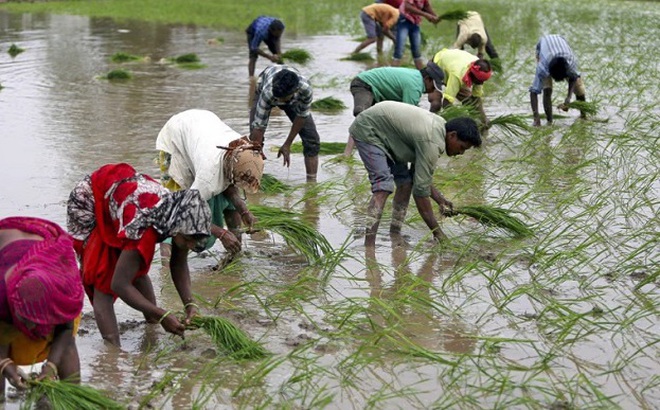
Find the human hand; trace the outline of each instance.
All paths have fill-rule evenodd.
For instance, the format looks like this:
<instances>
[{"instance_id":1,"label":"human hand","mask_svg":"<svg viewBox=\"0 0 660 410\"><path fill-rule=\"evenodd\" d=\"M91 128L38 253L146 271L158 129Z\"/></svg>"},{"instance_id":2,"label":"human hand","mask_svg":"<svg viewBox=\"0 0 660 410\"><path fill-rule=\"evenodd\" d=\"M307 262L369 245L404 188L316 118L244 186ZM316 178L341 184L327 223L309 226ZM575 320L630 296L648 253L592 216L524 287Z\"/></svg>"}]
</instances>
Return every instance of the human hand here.
<instances>
[{"instance_id":1,"label":"human hand","mask_svg":"<svg viewBox=\"0 0 660 410\"><path fill-rule=\"evenodd\" d=\"M243 224L247 226L247 228L246 232L249 233L253 232L253 228L254 226L257 222L258 221L256 217L248 210L241 214L241 216Z\"/></svg>"},{"instance_id":2,"label":"human hand","mask_svg":"<svg viewBox=\"0 0 660 410\"><path fill-rule=\"evenodd\" d=\"M281 60L281 56L277 54L273 54L270 58L271 61L275 63L279 63Z\"/></svg>"},{"instance_id":3,"label":"human hand","mask_svg":"<svg viewBox=\"0 0 660 410\"><path fill-rule=\"evenodd\" d=\"M192 318L198 315L198 308L196 304L191 302L192 303L187 303L185 306L186 318L184 322L185 327L190 326Z\"/></svg>"},{"instance_id":4,"label":"human hand","mask_svg":"<svg viewBox=\"0 0 660 410\"><path fill-rule=\"evenodd\" d=\"M278 151L278 153L277 158L283 157L283 166L289 167L290 165L290 146L288 145L283 145Z\"/></svg>"},{"instance_id":5,"label":"human hand","mask_svg":"<svg viewBox=\"0 0 660 410\"><path fill-rule=\"evenodd\" d=\"M182 337L184 336L185 326L179 321L175 315L170 312L165 312L161 318L160 323L164 330L168 332Z\"/></svg>"},{"instance_id":6,"label":"human hand","mask_svg":"<svg viewBox=\"0 0 660 410\"><path fill-rule=\"evenodd\" d=\"M563 111L568 111L569 107L568 105L570 101L565 101L565 102L559 105L558 106L557 108Z\"/></svg>"},{"instance_id":7,"label":"human hand","mask_svg":"<svg viewBox=\"0 0 660 410\"><path fill-rule=\"evenodd\" d=\"M11 359L7 358L0 361L1 365L2 373L0 377L4 376L9 382L12 386L18 390L24 390L28 388L27 384L28 376L19 368L15 364Z\"/></svg>"},{"instance_id":8,"label":"human hand","mask_svg":"<svg viewBox=\"0 0 660 410\"><path fill-rule=\"evenodd\" d=\"M449 216L453 214L453 203L445 198L443 195L437 203L440 209L440 214L444 216Z\"/></svg>"},{"instance_id":9,"label":"human hand","mask_svg":"<svg viewBox=\"0 0 660 410\"><path fill-rule=\"evenodd\" d=\"M240 241L237 238L231 231L225 230L223 234L219 238L225 249L231 253L236 253L240 252L242 246Z\"/></svg>"},{"instance_id":10,"label":"human hand","mask_svg":"<svg viewBox=\"0 0 660 410\"><path fill-rule=\"evenodd\" d=\"M440 243L446 240L448 238L447 237L439 228L433 231L433 241L436 243Z\"/></svg>"},{"instance_id":11,"label":"human hand","mask_svg":"<svg viewBox=\"0 0 660 410\"><path fill-rule=\"evenodd\" d=\"M50 361L46 361L42 367L40 375L36 379L37 381L48 380L55 380L58 376L58 368L54 363Z\"/></svg>"}]
</instances>

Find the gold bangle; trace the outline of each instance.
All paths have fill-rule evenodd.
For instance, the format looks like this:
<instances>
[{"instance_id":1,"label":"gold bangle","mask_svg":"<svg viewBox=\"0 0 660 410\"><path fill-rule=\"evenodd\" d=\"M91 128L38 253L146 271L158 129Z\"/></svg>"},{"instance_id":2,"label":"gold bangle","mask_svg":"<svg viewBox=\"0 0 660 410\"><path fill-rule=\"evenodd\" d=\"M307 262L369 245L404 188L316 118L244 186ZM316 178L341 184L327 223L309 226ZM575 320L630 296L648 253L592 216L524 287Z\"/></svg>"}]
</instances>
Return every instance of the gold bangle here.
<instances>
[{"instance_id":1,"label":"gold bangle","mask_svg":"<svg viewBox=\"0 0 660 410\"><path fill-rule=\"evenodd\" d=\"M169 310L167 311L163 314L159 320L158 324L162 324L162 321L173 312L170 310Z\"/></svg>"},{"instance_id":2,"label":"gold bangle","mask_svg":"<svg viewBox=\"0 0 660 410\"><path fill-rule=\"evenodd\" d=\"M192 302L190 302L184 305L184 309L186 309L190 306L192 306L198 309L199 309L199 307L196 303Z\"/></svg>"},{"instance_id":3,"label":"gold bangle","mask_svg":"<svg viewBox=\"0 0 660 410\"><path fill-rule=\"evenodd\" d=\"M5 369L11 364L13 364L13 360L9 358L6 358L1 361L0 362L0 376L4 374Z\"/></svg>"},{"instance_id":4,"label":"gold bangle","mask_svg":"<svg viewBox=\"0 0 660 410\"><path fill-rule=\"evenodd\" d=\"M54 371L54 375L57 376L58 374L58 369L56 365L52 362L50 361L46 361L44 365L49 367Z\"/></svg>"}]
</instances>

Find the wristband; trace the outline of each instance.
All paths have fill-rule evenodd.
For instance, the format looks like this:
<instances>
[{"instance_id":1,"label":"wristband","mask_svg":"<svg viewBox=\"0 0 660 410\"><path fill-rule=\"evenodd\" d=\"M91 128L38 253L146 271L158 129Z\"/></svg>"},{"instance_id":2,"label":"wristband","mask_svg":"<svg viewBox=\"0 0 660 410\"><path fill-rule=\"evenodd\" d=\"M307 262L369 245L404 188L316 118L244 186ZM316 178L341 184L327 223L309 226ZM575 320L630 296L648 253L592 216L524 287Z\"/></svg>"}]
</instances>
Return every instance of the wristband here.
<instances>
[{"instance_id":1,"label":"wristband","mask_svg":"<svg viewBox=\"0 0 660 410\"><path fill-rule=\"evenodd\" d=\"M242 216L244 216L250 212L249 209L244 210L246 211L240 212L241 217Z\"/></svg>"},{"instance_id":2,"label":"wristband","mask_svg":"<svg viewBox=\"0 0 660 410\"><path fill-rule=\"evenodd\" d=\"M49 367L54 371L54 376L57 376L58 374L58 369L56 365L52 362L50 361L46 361L44 365L44 367L48 366ZM42 370L43 372L43 369Z\"/></svg>"},{"instance_id":3,"label":"wristband","mask_svg":"<svg viewBox=\"0 0 660 410\"><path fill-rule=\"evenodd\" d=\"M223 229L223 231L218 238L220 240L224 237L227 232L226 228L224 231Z\"/></svg>"},{"instance_id":4,"label":"wristband","mask_svg":"<svg viewBox=\"0 0 660 410\"><path fill-rule=\"evenodd\" d=\"M190 306L195 307L197 309L199 309L199 307L196 303L192 302L190 302L184 305L184 309L186 309Z\"/></svg>"},{"instance_id":5,"label":"wristband","mask_svg":"<svg viewBox=\"0 0 660 410\"><path fill-rule=\"evenodd\" d=\"M167 311L163 314L159 320L158 324L162 324L162 321L173 312L169 310Z\"/></svg>"},{"instance_id":6,"label":"wristband","mask_svg":"<svg viewBox=\"0 0 660 410\"><path fill-rule=\"evenodd\" d=\"M13 364L13 360L9 358L6 358L0 361L0 377L3 374L5 369L11 364Z\"/></svg>"}]
</instances>

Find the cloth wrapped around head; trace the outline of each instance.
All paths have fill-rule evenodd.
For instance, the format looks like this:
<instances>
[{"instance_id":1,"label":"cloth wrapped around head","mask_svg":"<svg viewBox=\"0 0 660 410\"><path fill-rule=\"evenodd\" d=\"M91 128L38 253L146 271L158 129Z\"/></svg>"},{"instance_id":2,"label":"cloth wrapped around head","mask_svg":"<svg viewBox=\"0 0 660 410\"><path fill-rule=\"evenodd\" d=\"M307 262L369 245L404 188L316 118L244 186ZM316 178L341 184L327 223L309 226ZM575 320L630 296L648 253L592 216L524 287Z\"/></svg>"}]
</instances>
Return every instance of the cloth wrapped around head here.
<instances>
[{"instance_id":1,"label":"cloth wrapped around head","mask_svg":"<svg viewBox=\"0 0 660 410\"><path fill-rule=\"evenodd\" d=\"M469 68L463 78L463 81L467 87L472 87L473 78L477 80L481 84L488 80L492 74L492 69L490 68L490 64L484 62L484 60L478 60L471 63ZM481 64L487 64L487 70L481 71L485 69L480 65L480 61L482 62Z\"/></svg>"},{"instance_id":2,"label":"cloth wrapped around head","mask_svg":"<svg viewBox=\"0 0 660 410\"><path fill-rule=\"evenodd\" d=\"M14 217L0 220L0 229L16 229L41 236L43 240L34 242L36 243L6 275L7 298L15 327L32 339L43 339L52 333L55 326L67 323L75 319L82 312L84 293L80 273L75 257L72 240L68 234L56 224L43 219L26 217Z\"/></svg>"},{"instance_id":3,"label":"cloth wrapped around head","mask_svg":"<svg viewBox=\"0 0 660 410\"><path fill-rule=\"evenodd\" d=\"M255 193L259 190L264 168L264 162L260 147L255 145L244 137L231 142L228 147L217 147L226 150L224 161L225 173L228 178L230 183L250 193Z\"/></svg>"}]
</instances>

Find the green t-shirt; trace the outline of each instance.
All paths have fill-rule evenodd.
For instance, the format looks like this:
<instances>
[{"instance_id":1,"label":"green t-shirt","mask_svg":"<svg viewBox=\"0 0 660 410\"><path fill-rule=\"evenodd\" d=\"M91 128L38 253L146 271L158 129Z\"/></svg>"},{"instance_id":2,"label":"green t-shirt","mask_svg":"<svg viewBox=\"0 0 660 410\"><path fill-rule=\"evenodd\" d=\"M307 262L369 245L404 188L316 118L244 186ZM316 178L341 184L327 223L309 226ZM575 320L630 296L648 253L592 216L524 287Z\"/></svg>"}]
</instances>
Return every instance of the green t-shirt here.
<instances>
[{"instance_id":1,"label":"green t-shirt","mask_svg":"<svg viewBox=\"0 0 660 410\"><path fill-rule=\"evenodd\" d=\"M376 102L387 101L397 101L413 105L418 105L421 97L425 90L422 74L419 70L399 67L381 67L361 72L357 77L366 83L371 87Z\"/></svg>"},{"instance_id":2,"label":"green t-shirt","mask_svg":"<svg viewBox=\"0 0 660 410\"><path fill-rule=\"evenodd\" d=\"M420 197L430 197L433 175L439 156L445 152L445 120L438 115L429 112L421 108L398 102L390 101L384 101L362 112L354 121L349 129L350 134L355 140L371 144L381 148L392 161L399 163L415 163L415 174L413 182L413 195Z\"/></svg>"}]
</instances>

